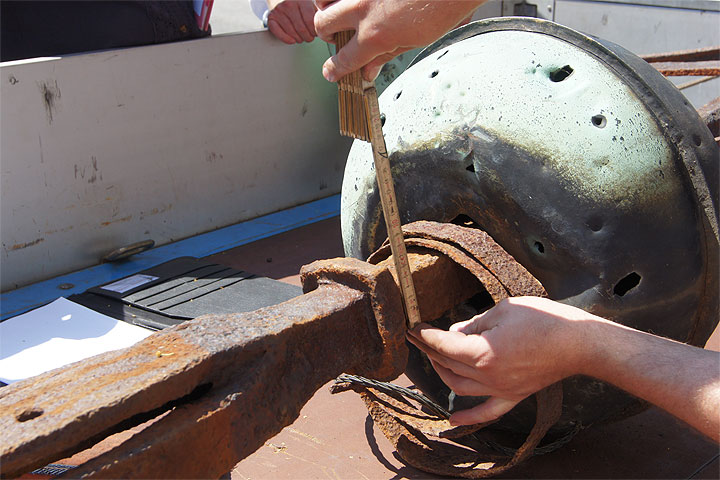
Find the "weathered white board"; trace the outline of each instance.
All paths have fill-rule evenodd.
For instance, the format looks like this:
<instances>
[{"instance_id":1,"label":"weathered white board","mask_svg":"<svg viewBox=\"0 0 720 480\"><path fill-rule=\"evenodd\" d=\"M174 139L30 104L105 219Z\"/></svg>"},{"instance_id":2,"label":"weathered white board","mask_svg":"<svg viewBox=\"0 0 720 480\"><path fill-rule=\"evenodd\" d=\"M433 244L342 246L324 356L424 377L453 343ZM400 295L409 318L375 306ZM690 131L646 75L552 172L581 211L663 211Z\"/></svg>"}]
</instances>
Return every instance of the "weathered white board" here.
<instances>
[{"instance_id":1,"label":"weathered white board","mask_svg":"<svg viewBox=\"0 0 720 480\"><path fill-rule=\"evenodd\" d=\"M321 64L330 55L326 44L318 40L308 45L288 46L276 40L266 31L56 58L0 63L0 182L1 287L3 291L92 265L111 250L148 238L161 244L338 193L350 141L338 135L336 87L321 78Z\"/></svg>"}]
</instances>

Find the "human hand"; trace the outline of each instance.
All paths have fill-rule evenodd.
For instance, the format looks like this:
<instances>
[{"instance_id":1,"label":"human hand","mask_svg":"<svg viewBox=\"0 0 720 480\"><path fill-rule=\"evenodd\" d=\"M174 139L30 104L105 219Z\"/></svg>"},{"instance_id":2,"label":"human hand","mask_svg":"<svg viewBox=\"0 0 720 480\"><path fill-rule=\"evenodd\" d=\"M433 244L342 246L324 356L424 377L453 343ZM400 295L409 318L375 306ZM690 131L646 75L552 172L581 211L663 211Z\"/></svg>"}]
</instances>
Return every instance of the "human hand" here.
<instances>
[{"instance_id":1,"label":"human hand","mask_svg":"<svg viewBox=\"0 0 720 480\"><path fill-rule=\"evenodd\" d=\"M466 425L491 421L507 412L527 396L561 379L581 372L580 357L583 347L583 327L577 328L582 320L607 321L576 308L538 297L518 297L504 300L490 310L467 321L452 325L447 332L422 323L408 333L408 339L428 356L433 366L443 381L458 395L491 396L486 402L473 408L456 412L450 418L451 424Z\"/></svg>"},{"instance_id":2,"label":"human hand","mask_svg":"<svg viewBox=\"0 0 720 480\"><path fill-rule=\"evenodd\" d=\"M317 35L314 26L314 17L316 8L312 0L268 0L269 11L267 21L268 28L273 35L285 43L292 44L306 42L312 42Z\"/></svg>"},{"instance_id":3,"label":"human hand","mask_svg":"<svg viewBox=\"0 0 720 480\"><path fill-rule=\"evenodd\" d=\"M354 30L356 34L338 53L327 60L323 66L323 76L329 81L336 81L347 74L362 68L363 77L369 81L373 81L384 64L401 53L431 43L441 37L446 32L462 23L476 8L487 0L446 0L440 1L424 0L315 0L318 8L315 18L315 28L320 38L330 43L334 43L334 35L340 31Z\"/></svg>"}]
</instances>

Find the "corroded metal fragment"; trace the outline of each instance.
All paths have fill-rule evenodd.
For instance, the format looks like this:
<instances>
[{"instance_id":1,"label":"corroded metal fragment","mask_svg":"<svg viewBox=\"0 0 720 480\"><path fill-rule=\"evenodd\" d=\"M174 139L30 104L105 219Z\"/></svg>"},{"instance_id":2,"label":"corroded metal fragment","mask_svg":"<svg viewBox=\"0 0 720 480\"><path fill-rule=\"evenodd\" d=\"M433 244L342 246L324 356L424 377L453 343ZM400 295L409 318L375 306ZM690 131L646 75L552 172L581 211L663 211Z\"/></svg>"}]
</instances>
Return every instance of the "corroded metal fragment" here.
<instances>
[{"instance_id":1,"label":"corroded metal fragment","mask_svg":"<svg viewBox=\"0 0 720 480\"><path fill-rule=\"evenodd\" d=\"M433 440L432 437L450 438L447 421L432 420L420 410L404 405L391 397L371 388L364 388L360 393L374 422L393 445L404 460L411 465L421 470L439 475L467 478L488 478L506 471L528 458L547 431L559 418L562 406L562 384L556 383L537 393L537 409L536 422L525 441L512 456L503 455L487 450L481 452L456 444Z\"/></svg>"},{"instance_id":2,"label":"corroded metal fragment","mask_svg":"<svg viewBox=\"0 0 720 480\"><path fill-rule=\"evenodd\" d=\"M529 272L499 245L484 231L451 224L425 221L418 221L405 226L403 230L407 245L422 247L442 253L477 277L496 302L508 296L531 295L547 297L544 287ZM369 263L375 263L389 255L388 245L384 245L368 259ZM501 288L505 294L500 293Z\"/></svg>"}]
</instances>

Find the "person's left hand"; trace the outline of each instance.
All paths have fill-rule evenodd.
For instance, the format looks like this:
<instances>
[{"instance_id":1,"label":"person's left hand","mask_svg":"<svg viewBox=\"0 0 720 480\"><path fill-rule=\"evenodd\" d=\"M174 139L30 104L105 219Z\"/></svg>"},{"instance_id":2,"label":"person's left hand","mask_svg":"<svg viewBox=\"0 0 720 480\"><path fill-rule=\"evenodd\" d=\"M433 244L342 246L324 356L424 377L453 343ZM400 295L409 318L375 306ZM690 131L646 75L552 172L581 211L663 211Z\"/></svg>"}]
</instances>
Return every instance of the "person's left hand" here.
<instances>
[{"instance_id":1,"label":"person's left hand","mask_svg":"<svg viewBox=\"0 0 720 480\"><path fill-rule=\"evenodd\" d=\"M268 0L269 11L267 22L268 28L273 35L285 43L292 44L306 42L312 42L317 35L314 26L314 17L316 8L312 0Z\"/></svg>"},{"instance_id":2,"label":"person's left hand","mask_svg":"<svg viewBox=\"0 0 720 480\"><path fill-rule=\"evenodd\" d=\"M467 321L452 325L449 331L444 331L423 323L408 332L408 340L424 352L443 381L459 395L490 396L487 401L471 409L455 412L449 420L454 424L470 424L488 422L504 414L529 395L561 379L581 372L582 362L578 360L585 346L581 333L590 329L577 327L581 324L606 321L579 309L539 297L517 297L504 300L490 310Z\"/></svg>"}]
</instances>

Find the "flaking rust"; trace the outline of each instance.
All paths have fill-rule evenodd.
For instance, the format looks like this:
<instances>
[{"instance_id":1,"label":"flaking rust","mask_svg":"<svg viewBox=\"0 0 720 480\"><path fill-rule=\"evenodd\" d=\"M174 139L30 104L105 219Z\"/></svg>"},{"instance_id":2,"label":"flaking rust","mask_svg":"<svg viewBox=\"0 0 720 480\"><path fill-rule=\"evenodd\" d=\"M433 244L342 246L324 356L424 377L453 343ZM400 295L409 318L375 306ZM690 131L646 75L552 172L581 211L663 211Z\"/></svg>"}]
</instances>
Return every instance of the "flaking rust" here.
<instances>
[{"instance_id":1,"label":"flaking rust","mask_svg":"<svg viewBox=\"0 0 720 480\"><path fill-rule=\"evenodd\" d=\"M322 385L344 372L390 381L404 371L407 359L404 318L399 288L391 272L392 258L386 258L376 265L349 258L317 261L302 268L304 294L287 302L248 313L227 315L208 315L156 333L132 347L88 359L0 389L0 430L4 431L0 461L2 477L16 476L78 452L113 434L154 419L128 439L72 470L71 477L139 478L220 477L298 416L301 408ZM422 318L428 322L485 288L465 268L434 245L410 245L409 259L418 288Z\"/></svg>"}]
</instances>

